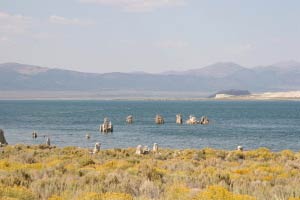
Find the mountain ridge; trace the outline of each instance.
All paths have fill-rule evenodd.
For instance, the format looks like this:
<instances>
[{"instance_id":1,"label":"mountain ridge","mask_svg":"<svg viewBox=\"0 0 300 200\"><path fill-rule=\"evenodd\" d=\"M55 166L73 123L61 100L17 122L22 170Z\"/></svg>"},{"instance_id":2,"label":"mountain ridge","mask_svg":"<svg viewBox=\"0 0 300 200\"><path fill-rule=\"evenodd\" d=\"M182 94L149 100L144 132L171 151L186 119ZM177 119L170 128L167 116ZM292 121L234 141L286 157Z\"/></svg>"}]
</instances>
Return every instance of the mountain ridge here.
<instances>
[{"instance_id":1,"label":"mountain ridge","mask_svg":"<svg viewBox=\"0 0 300 200\"><path fill-rule=\"evenodd\" d=\"M24 91L28 90L41 91L86 91L113 90L119 90L176 91L181 92L185 91L211 93L222 90L234 89L243 90L248 90L252 92L279 91L300 90L300 63L294 61L292 62L283 62L272 65L251 68L247 68L232 62L220 62L200 68L182 71L164 72L155 74L144 72L136 72L126 73L122 72L100 73L93 73L83 72L54 68L47 68L34 65L21 64L17 63L6 63L0 64L0 90L7 91L12 90L16 91L20 90Z\"/></svg>"}]
</instances>

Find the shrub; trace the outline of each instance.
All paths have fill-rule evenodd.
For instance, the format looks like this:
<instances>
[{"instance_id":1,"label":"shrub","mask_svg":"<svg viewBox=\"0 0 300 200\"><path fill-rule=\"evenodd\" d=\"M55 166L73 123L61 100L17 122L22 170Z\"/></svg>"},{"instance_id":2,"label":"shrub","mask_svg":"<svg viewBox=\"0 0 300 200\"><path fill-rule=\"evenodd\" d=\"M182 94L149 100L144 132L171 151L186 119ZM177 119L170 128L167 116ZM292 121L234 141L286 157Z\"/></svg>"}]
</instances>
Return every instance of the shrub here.
<instances>
[{"instance_id":1,"label":"shrub","mask_svg":"<svg viewBox=\"0 0 300 200\"><path fill-rule=\"evenodd\" d=\"M29 190L23 187L19 187L15 186L14 187L0 186L0 199L7 198L5 199L13 198L21 200L32 200L36 199L36 198L33 193Z\"/></svg>"},{"instance_id":2,"label":"shrub","mask_svg":"<svg viewBox=\"0 0 300 200\"><path fill-rule=\"evenodd\" d=\"M247 195L243 195L235 194L230 192L224 188L220 186L209 186L207 189L201 192L192 199L195 200L255 200L255 198Z\"/></svg>"},{"instance_id":3,"label":"shrub","mask_svg":"<svg viewBox=\"0 0 300 200\"><path fill-rule=\"evenodd\" d=\"M89 193L85 194L80 198L77 200L81 199L79 200L133 200L133 197L131 195L123 193Z\"/></svg>"},{"instance_id":4,"label":"shrub","mask_svg":"<svg viewBox=\"0 0 300 200\"><path fill-rule=\"evenodd\" d=\"M95 164L95 163L92 159L88 159L84 158L80 160L79 161L80 167L85 167L86 166Z\"/></svg>"},{"instance_id":5,"label":"shrub","mask_svg":"<svg viewBox=\"0 0 300 200\"><path fill-rule=\"evenodd\" d=\"M251 199L257 198L257 200L274 199L299 200L300 190L300 153L287 150L280 152L272 152L265 148L248 151L227 151L211 149L195 150L191 149L183 150L160 149L159 154L135 155L135 148L103 150L96 154L90 156L87 149L74 147L43 149L37 146L16 145L18 146L7 146L1 149L0 158L0 199L39 199L59 200L64 199L118 199L123 198L140 200L157 199L161 200L192 199L217 200L226 198L230 200ZM251 193L251 197L246 195Z\"/></svg>"},{"instance_id":6,"label":"shrub","mask_svg":"<svg viewBox=\"0 0 300 200\"><path fill-rule=\"evenodd\" d=\"M148 180L147 180L141 185L140 190L140 194L143 194L141 195L149 198L152 199L157 199L159 196L159 187L154 184L155 183Z\"/></svg>"},{"instance_id":7,"label":"shrub","mask_svg":"<svg viewBox=\"0 0 300 200\"><path fill-rule=\"evenodd\" d=\"M176 184L175 182L175 184L168 187L167 186L165 198L167 200L186 200L191 199L191 193L190 195L191 189L187 187L186 186L181 184Z\"/></svg>"},{"instance_id":8,"label":"shrub","mask_svg":"<svg viewBox=\"0 0 300 200\"><path fill-rule=\"evenodd\" d=\"M56 195L52 195L49 199L48 197L48 200L65 200L61 197Z\"/></svg>"}]
</instances>

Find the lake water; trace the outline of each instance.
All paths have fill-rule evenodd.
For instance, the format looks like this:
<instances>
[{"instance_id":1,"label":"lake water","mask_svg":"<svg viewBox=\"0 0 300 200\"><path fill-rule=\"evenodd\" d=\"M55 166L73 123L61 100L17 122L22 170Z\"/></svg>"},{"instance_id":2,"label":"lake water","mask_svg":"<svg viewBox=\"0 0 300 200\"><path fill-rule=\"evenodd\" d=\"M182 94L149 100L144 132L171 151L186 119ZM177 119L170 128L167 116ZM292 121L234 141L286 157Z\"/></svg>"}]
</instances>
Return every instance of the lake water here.
<instances>
[{"instance_id":1,"label":"lake water","mask_svg":"<svg viewBox=\"0 0 300 200\"><path fill-rule=\"evenodd\" d=\"M52 145L61 146L70 146L93 147L95 142L101 142L103 148L119 148L134 147L140 144L151 147L153 143L158 143L160 147L169 148L200 148L209 147L221 149L234 149L238 145L242 145L246 149L252 149L260 147L266 147L276 151L284 149L290 149L296 151L300 151L300 101L295 101L0 101L0 128L4 130L6 139L9 144L40 144L45 142L45 136L50 136ZM190 114L200 117L205 114L211 121L211 125L181 125L175 124L175 116L179 113L183 114L184 122ZM103 121L103 117L108 117L114 125L114 133L105 135L99 132L99 126ZM155 125L154 120L156 114L161 114L165 119L165 125ZM134 124L126 125L125 120L128 115L134 115ZM34 140L31 135L34 130L38 132L38 138ZM90 140L85 139L86 132L92 136Z\"/></svg>"}]
</instances>

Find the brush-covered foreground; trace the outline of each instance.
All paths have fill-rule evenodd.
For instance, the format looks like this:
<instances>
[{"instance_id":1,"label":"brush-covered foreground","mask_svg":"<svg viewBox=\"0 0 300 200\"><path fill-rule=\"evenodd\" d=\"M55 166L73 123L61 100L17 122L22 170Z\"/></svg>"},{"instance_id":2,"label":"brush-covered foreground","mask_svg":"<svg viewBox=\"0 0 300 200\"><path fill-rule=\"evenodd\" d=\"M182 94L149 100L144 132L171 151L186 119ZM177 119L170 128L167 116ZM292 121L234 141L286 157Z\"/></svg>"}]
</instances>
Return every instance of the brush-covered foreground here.
<instances>
[{"instance_id":1,"label":"brush-covered foreground","mask_svg":"<svg viewBox=\"0 0 300 200\"><path fill-rule=\"evenodd\" d=\"M36 199L62 200L66 199L79 200L144 200L148 199L171 200L224 200L300 200L300 154L287 150L275 153L264 148L248 151L227 151L210 149L194 150L178 150L160 149L158 154L135 155L135 148L123 149L101 150L98 154L91 155L87 149L74 147L56 148L44 146L33 146L17 145L15 146L8 146L0 149L0 199L10 200L15 199L29 200Z\"/></svg>"}]
</instances>

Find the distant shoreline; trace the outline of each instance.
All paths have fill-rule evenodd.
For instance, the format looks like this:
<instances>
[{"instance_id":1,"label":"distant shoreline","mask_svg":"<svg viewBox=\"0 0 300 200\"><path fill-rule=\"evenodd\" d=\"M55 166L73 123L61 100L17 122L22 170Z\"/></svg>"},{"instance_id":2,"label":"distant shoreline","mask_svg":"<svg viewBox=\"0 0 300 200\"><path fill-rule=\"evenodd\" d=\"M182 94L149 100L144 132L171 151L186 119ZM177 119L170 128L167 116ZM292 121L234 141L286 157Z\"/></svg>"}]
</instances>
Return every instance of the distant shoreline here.
<instances>
[{"instance_id":1,"label":"distant shoreline","mask_svg":"<svg viewBox=\"0 0 300 200\"><path fill-rule=\"evenodd\" d=\"M0 101L213 101L217 102L226 101L273 101L300 101L300 98L258 98L254 99L250 98L249 99L245 98L232 98L220 99L202 98L192 99L194 98L189 99L173 98L118 98L104 99L98 98L100 99L94 98L84 98L80 99L76 98L31 98L11 99L1 99L0 97Z\"/></svg>"},{"instance_id":2,"label":"distant shoreline","mask_svg":"<svg viewBox=\"0 0 300 200\"><path fill-rule=\"evenodd\" d=\"M220 99L210 98L1 98L0 96L0 101L213 101L217 102L226 101L300 101L300 98L250 98L240 97L224 98Z\"/></svg>"},{"instance_id":3,"label":"distant shoreline","mask_svg":"<svg viewBox=\"0 0 300 200\"><path fill-rule=\"evenodd\" d=\"M241 96L223 95L219 95L222 97L214 98L208 98L209 94L205 93L189 92L178 92L170 91L168 92L160 91L96 91L32 91L0 91L0 101L9 100L80 100L121 101L300 101L300 91L278 92L271 92L259 93L248 95Z\"/></svg>"}]
</instances>

